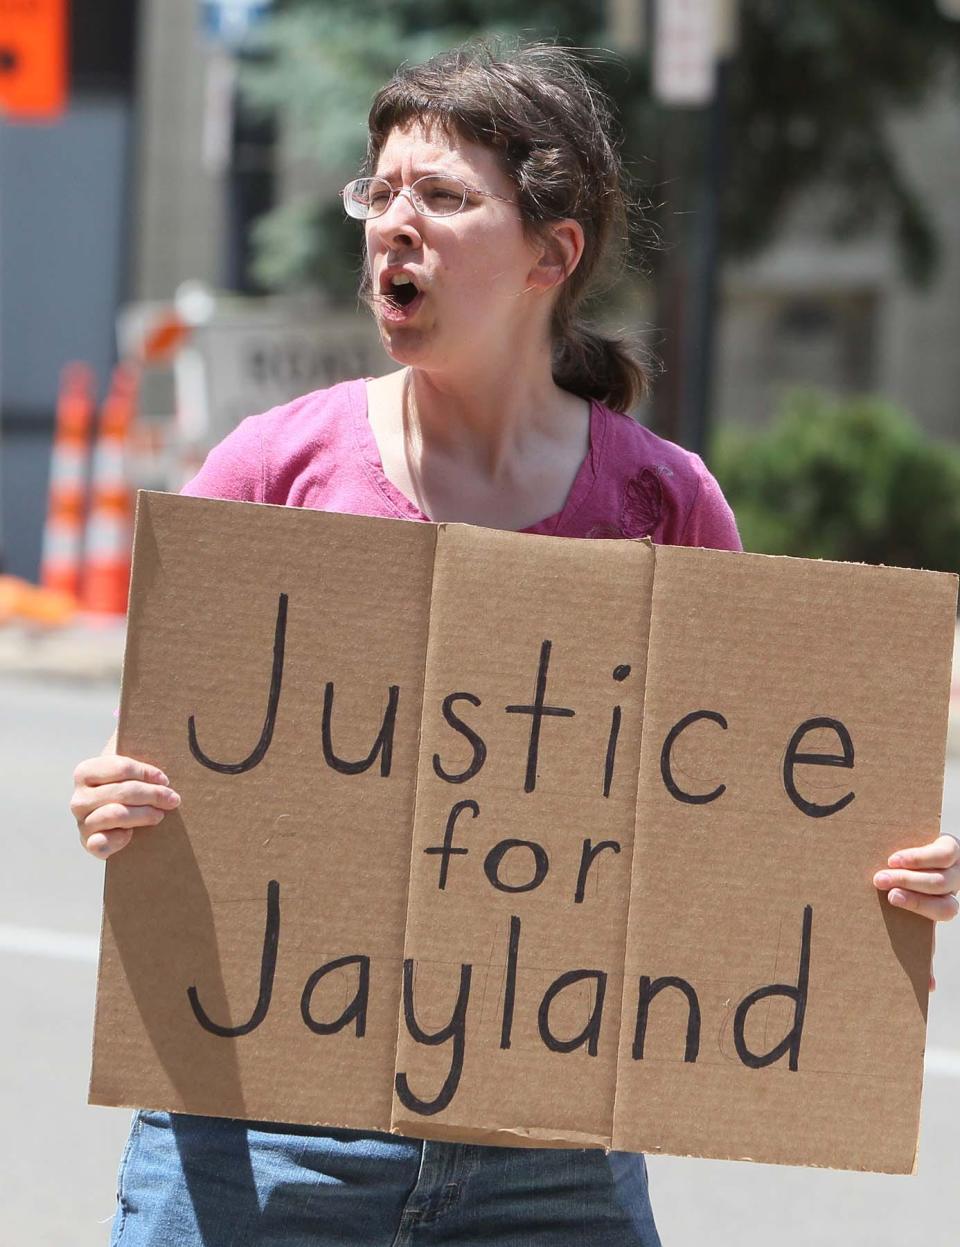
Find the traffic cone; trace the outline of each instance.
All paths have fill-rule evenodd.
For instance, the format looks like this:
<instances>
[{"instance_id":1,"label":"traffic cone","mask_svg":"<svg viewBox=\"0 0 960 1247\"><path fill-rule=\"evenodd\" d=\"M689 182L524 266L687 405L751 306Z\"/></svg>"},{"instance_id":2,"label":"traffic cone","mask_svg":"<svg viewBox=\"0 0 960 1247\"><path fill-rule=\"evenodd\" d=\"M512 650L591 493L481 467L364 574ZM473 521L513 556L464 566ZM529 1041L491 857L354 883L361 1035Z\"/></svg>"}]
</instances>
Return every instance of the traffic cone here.
<instances>
[{"instance_id":1,"label":"traffic cone","mask_svg":"<svg viewBox=\"0 0 960 1247\"><path fill-rule=\"evenodd\" d=\"M76 598L80 593L82 549L87 491L86 476L94 414L94 377L90 368L83 363L72 363L63 370L57 406L55 431L51 459L47 515L44 529L40 580L44 588Z\"/></svg>"},{"instance_id":2,"label":"traffic cone","mask_svg":"<svg viewBox=\"0 0 960 1247\"><path fill-rule=\"evenodd\" d=\"M102 408L93 463L90 511L86 531L84 572L82 580L81 603L84 610L99 614L122 615L126 612L129 586L133 515L132 491L128 482L127 457L129 437L137 403L137 373L130 365L119 364L113 374L110 390Z\"/></svg>"}]
</instances>

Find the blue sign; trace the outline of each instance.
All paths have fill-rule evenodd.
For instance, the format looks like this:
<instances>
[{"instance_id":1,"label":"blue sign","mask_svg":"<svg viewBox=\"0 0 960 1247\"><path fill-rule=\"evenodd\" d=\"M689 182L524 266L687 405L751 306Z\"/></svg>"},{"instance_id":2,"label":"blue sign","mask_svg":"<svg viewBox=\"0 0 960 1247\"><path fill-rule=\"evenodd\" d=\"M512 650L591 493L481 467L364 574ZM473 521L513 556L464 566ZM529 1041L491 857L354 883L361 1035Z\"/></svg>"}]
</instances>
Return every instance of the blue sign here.
<instances>
[{"instance_id":1,"label":"blue sign","mask_svg":"<svg viewBox=\"0 0 960 1247\"><path fill-rule=\"evenodd\" d=\"M219 42L235 45L241 43L250 30L268 14L273 0L199 0L202 28L207 36Z\"/></svg>"}]
</instances>

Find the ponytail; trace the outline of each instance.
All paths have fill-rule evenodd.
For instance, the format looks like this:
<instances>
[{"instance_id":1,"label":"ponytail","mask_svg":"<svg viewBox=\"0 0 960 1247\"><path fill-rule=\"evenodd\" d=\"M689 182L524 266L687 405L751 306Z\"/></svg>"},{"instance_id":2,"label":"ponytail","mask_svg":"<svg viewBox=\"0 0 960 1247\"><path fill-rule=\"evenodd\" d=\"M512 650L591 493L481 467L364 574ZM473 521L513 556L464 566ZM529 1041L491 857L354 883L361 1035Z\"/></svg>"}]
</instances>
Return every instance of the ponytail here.
<instances>
[{"instance_id":1,"label":"ponytail","mask_svg":"<svg viewBox=\"0 0 960 1247\"><path fill-rule=\"evenodd\" d=\"M604 336L582 324L569 325L555 341L552 367L553 379L558 386L582 397L597 400L618 412L628 412L648 393L650 379L648 372L622 339Z\"/></svg>"}]
</instances>

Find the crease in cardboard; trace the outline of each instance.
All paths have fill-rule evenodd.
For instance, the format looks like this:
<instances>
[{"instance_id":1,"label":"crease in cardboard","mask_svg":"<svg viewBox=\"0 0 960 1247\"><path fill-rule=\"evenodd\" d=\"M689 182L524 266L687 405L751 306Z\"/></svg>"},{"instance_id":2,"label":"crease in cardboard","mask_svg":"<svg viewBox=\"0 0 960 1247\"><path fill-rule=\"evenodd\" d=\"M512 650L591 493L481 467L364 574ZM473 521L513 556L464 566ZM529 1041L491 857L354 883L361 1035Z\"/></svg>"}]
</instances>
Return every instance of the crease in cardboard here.
<instances>
[{"instance_id":1,"label":"crease in cardboard","mask_svg":"<svg viewBox=\"0 0 960 1247\"><path fill-rule=\"evenodd\" d=\"M447 523L442 522L434 525L434 538L430 580L430 606L427 612L427 634L421 676L421 697L418 730L418 757L423 736L426 707L426 679L430 664L431 647L434 643L433 612L437 559L439 550L448 528ZM420 769L419 763L415 767L415 780L410 829L410 849L406 881L406 894L404 934L404 943L409 925L415 845L415 835L421 798ZM400 1133L395 1128L396 1098L393 1086L400 1072L399 1065L400 1038L404 1024L404 1003L401 995L399 1002L394 1046L393 1083L391 1088L389 1132ZM405 951L405 946L401 951L401 957Z\"/></svg>"},{"instance_id":2,"label":"crease in cardboard","mask_svg":"<svg viewBox=\"0 0 960 1247\"><path fill-rule=\"evenodd\" d=\"M628 889L623 944L624 972L617 1035L617 1055L615 1083L610 1132L610 1148L617 1149L619 1107L621 1096L621 1071L625 1042L624 1027L632 1024L632 999L628 1007L629 978L627 968L631 921L633 913L636 873L636 865L641 847L640 782L646 733L641 722L641 732L637 757L637 765L635 789L633 842L629 870L630 884ZM658 547L649 541L653 566L649 604L644 682L644 708L647 703L647 695L653 667L653 640L658 619L658 581L657 577Z\"/></svg>"}]
</instances>

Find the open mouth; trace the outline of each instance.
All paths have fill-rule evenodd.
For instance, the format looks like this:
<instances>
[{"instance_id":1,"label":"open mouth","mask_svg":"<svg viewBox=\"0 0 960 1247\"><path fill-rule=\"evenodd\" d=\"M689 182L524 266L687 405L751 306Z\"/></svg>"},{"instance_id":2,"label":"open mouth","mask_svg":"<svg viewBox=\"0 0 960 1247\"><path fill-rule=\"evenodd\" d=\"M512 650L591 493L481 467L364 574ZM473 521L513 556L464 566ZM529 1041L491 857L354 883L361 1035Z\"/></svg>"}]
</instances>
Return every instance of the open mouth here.
<instances>
[{"instance_id":1,"label":"open mouth","mask_svg":"<svg viewBox=\"0 0 960 1247\"><path fill-rule=\"evenodd\" d=\"M405 273L396 273L387 279L381 279L381 287L380 296L383 301L383 309L388 315L392 313L396 315L404 312L412 307L422 293L413 278Z\"/></svg>"},{"instance_id":2,"label":"open mouth","mask_svg":"<svg viewBox=\"0 0 960 1247\"><path fill-rule=\"evenodd\" d=\"M415 300L420 292L411 278L404 274L395 277L387 291L387 297L400 308L406 308Z\"/></svg>"}]
</instances>

